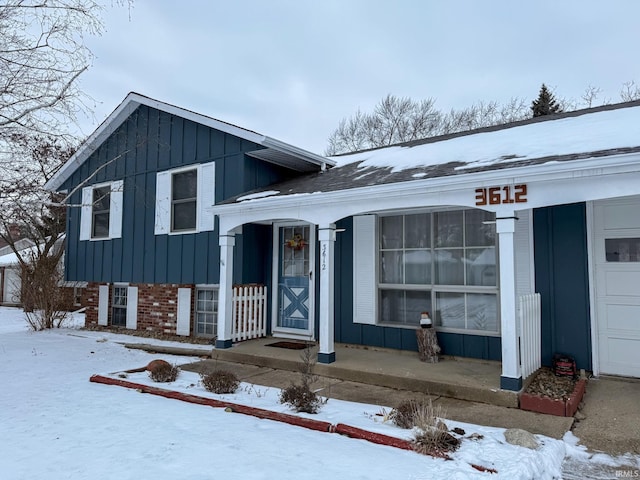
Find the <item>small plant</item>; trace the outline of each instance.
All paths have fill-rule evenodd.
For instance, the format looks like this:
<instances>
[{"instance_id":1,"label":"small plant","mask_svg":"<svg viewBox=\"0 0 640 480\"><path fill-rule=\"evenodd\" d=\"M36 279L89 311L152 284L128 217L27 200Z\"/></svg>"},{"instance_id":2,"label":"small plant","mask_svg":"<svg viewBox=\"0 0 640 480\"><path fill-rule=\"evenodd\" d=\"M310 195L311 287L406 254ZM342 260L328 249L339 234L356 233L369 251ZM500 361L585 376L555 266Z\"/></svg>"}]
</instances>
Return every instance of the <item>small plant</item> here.
<instances>
[{"instance_id":1,"label":"small plant","mask_svg":"<svg viewBox=\"0 0 640 480\"><path fill-rule=\"evenodd\" d=\"M155 382L159 382L163 383L172 382L176 380L180 372L180 368L175 365L172 365L166 362L163 362L153 366L153 367L148 369L148 373L150 378Z\"/></svg>"},{"instance_id":2,"label":"small plant","mask_svg":"<svg viewBox=\"0 0 640 480\"><path fill-rule=\"evenodd\" d=\"M401 428L409 429L416 426L416 418L415 420L416 411L419 410L423 402L422 400L407 400L402 402L388 414L389 419L396 425Z\"/></svg>"},{"instance_id":3,"label":"small plant","mask_svg":"<svg viewBox=\"0 0 640 480\"><path fill-rule=\"evenodd\" d=\"M205 389L210 392L218 394L224 394L235 393L240 384L240 381L234 373L226 370L217 369L210 372L204 372L200 374L202 383Z\"/></svg>"},{"instance_id":4,"label":"small plant","mask_svg":"<svg viewBox=\"0 0 640 480\"><path fill-rule=\"evenodd\" d=\"M440 406L434 406L431 399L426 400L418 400L416 399L404 401L388 415L397 426L404 428L416 428L413 441L415 451L419 453L441 455L445 452L454 450L458 448L460 441L455 437L448 433L448 429L445 423L439 419L444 417L444 412Z\"/></svg>"},{"instance_id":5,"label":"small plant","mask_svg":"<svg viewBox=\"0 0 640 480\"><path fill-rule=\"evenodd\" d=\"M280 396L280 403L289 405L298 412L302 412L315 414L327 400L320 397L311 389L311 385L317 380L317 376L313 372L315 361L310 343L308 344L301 355L301 362L300 366L301 380L299 384L292 383L290 386L282 390Z\"/></svg>"},{"instance_id":6,"label":"small plant","mask_svg":"<svg viewBox=\"0 0 640 480\"><path fill-rule=\"evenodd\" d=\"M244 391L248 394L254 394L257 398L261 398L265 396L268 390L268 388L264 390L260 390L255 387L256 386L251 384L244 387Z\"/></svg>"},{"instance_id":7,"label":"small plant","mask_svg":"<svg viewBox=\"0 0 640 480\"><path fill-rule=\"evenodd\" d=\"M295 409L298 412L302 412L314 414L317 413L323 402L321 398L305 384L293 384L281 391L280 398L280 402L288 405Z\"/></svg>"}]
</instances>

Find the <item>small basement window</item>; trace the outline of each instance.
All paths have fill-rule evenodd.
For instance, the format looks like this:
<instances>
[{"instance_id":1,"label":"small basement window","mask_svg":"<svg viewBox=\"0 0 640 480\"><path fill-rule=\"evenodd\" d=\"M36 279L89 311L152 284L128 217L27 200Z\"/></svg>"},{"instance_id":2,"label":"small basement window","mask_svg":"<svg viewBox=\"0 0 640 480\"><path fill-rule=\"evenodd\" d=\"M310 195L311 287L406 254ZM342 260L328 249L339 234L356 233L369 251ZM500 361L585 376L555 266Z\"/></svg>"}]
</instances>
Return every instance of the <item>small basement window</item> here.
<instances>
[{"instance_id":1,"label":"small basement window","mask_svg":"<svg viewBox=\"0 0 640 480\"><path fill-rule=\"evenodd\" d=\"M196 295L195 318L195 331L197 336L208 337L212 337L216 336L217 332L218 302L218 292L217 288L196 288Z\"/></svg>"},{"instance_id":2,"label":"small basement window","mask_svg":"<svg viewBox=\"0 0 640 480\"><path fill-rule=\"evenodd\" d=\"M112 317L112 326L126 326L127 306L127 298L128 286L117 286L113 287Z\"/></svg>"}]
</instances>

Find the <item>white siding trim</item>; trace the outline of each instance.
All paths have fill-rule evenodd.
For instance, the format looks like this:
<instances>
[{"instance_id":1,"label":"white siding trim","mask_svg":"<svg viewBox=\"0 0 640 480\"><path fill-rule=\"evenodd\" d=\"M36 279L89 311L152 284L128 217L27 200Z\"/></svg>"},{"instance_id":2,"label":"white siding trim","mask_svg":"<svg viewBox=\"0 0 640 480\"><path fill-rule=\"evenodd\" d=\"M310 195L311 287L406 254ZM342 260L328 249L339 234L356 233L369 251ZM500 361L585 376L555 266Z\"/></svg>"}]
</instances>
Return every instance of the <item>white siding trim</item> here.
<instances>
[{"instance_id":1,"label":"white siding trim","mask_svg":"<svg viewBox=\"0 0 640 480\"><path fill-rule=\"evenodd\" d=\"M138 287L133 286L129 286L127 290L127 301L126 324L126 328L134 330L137 329L137 321L138 299Z\"/></svg>"},{"instance_id":2,"label":"white siding trim","mask_svg":"<svg viewBox=\"0 0 640 480\"><path fill-rule=\"evenodd\" d=\"M191 301L191 288L178 288L177 303L177 316L176 335L189 336L190 334Z\"/></svg>"},{"instance_id":3,"label":"white siding trim","mask_svg":"<svg viewBox=\"0 0 640 480\"><path fill-rule=\"evenodd\" d=\"M99 285L98 302L98 325L106 326L108 323L108 316L109 294L109 285Z\"/></svg>"},{"instance_id":4,"label":"white siding trim","mask_svg":"<svg viewBox=\"0 0 640 480\"><path fill-rule=\"evenodd\" d=\"M121 238L122 234L123 197L123 180L119 180L111 183L110 204L109 238Z\"/></svg>"},{"instance_id":5,"label":"white siding trim","mask_svg":"<svg viewBox=\"0 0 640 480\"><path fill-rule=\"evenodd\" d=\"M80 225L79 240L82 241L91 239L92 210L92 205L93 187L84 187L82 190L82 194L80 218Z\"/></svg>"},{"instance_id":6,"label":"white siding trim","mask_svg":"<svg viewBox=\"0 0 640 480\"><path fill-rule=\"evenodd\" d=\"M198 178L197 207L198 211L197 228L198 231L214 231L214 215L209 208L215 204L215 163L211 162L206 164L201 165L198 171Z\"/></svg>"},{"instance_id":7,"label":"white siding trim","mask_svg":"<svg viewBox=\"0 0 640 480\"><path fill-rule=\"evenodd\" d=\"M376 215L371 215L353 216L353 249L354 267L353 290L353 303L354 307L353 318L354 323L375 325L377 320L377 313L376 262L377 257L376 246Z\"/></svg>"},{"instance_id":8,"label":"white siding trim","mask_svg":"<svg viewBox=\"0 0 640 480\"><path fill-rule=\"evenodd\" d=\"M515 212L518 219L515 223L514 241L516 280L516 298L535 292L534 263L533 238L533 218L532 209Z\"/></svg>"},{"instance_id":9,"label":"white siding trim","mask_svg":"<svg viewBox=\"0 0 640 480\"><path fill-rule=\"evenodd\" d=\"M156 178L156 190L155 213L155 234L157 235L170 233L171 205L171 171L166 171L157 173Z\"/></svg>"}]
</instances>

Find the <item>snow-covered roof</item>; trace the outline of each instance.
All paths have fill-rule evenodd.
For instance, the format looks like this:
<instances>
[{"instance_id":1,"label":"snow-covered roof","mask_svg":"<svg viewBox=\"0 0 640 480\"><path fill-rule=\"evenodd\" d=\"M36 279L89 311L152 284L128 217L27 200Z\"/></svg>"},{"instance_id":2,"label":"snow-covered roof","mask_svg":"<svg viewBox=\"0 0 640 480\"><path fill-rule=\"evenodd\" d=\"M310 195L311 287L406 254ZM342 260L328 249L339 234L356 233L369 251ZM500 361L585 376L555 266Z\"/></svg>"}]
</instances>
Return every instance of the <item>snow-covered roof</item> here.
<instances>
[{"instance_id":1,"label":"snow-covered roof","mask_svg":"<svg viewBox=\"0 0 640 480\"><path fill-rule=\"evenodd\" d=\"M238 126L204 115L141 95L131 91L123 101L88 138L77 151L45 185L45 189L54 190L59 188L124 121L140 106L144 105L221 131L266 147L246 154L262 160L302 172L316 171L321 167L335 165L335 161L278 140Z\"/></svg>"},{"instance_id":2,"label":"snow-covered roof","mask_svg":"<svg viewBox=\"0 0 640 480\"><path fill-rule=\"evenodd\" d=\"M233 199L229 203L242 201L261 202L279 196L352 189L383 184L445 177L525 166L546 164L640 152L640 100L536 118L504 125L485 128L333 157L338 165L325 172L308 175L268 187L269 195L264 198L252 194Z\"/></svg>"}]
</instances>

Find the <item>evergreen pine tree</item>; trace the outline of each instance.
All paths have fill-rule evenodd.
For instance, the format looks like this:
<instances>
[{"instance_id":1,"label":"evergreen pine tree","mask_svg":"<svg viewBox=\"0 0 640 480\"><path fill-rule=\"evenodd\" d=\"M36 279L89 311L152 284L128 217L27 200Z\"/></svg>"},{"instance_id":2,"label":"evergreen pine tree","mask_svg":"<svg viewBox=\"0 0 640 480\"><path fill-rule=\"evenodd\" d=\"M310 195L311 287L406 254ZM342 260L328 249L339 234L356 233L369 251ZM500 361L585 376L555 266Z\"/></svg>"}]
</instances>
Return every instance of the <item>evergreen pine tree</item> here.
<instances>
[{"instance_id":1,"label":"evergreen pine tree","mask_svg":"<svg viewBox=\"0 0 640 480\"><path fill-rule=\"evenodd\" d=\"M543 82L540 90L538 98L532 102L531 109L534 117L562 112L562 108L557 102L553 94L549 90Z\"/></svg>"}]
</instances>

